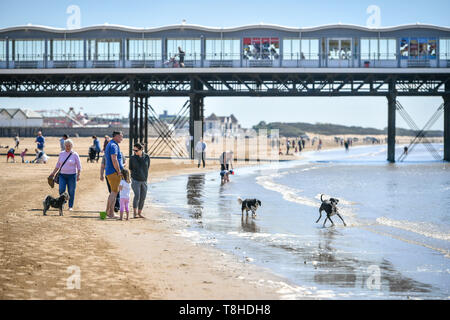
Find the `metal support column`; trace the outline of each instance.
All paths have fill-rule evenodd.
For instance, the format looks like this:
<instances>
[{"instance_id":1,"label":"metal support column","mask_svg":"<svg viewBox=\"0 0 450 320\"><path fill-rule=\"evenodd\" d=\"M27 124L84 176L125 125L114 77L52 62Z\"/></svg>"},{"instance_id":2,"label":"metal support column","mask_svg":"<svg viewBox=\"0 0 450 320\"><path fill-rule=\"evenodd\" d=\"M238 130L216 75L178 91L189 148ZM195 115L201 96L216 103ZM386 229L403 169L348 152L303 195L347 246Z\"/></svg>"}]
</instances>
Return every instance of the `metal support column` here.
<instances>
[{"instance_id":1,"label":"metal support column","mask_svg":"<svg viewBox=\"0 0 450 320\"><path fill-rule=\"evenodd\" d=\"M194 152L195 146L200 139L203 138L204 116L203 117L204 111L203 113L204 104L203 106L204 97L200 95L195 93L196 90L203 90L203 84L196 80L191 80L191 84L190 105L190 118L189 127L191 146L191 159L194 159Z\"/></svg>"},{"instance_id":2,"label":"metal support column","mask_svg":"<svg viewBox=\"0 0 450 320\"><path fill-rule=\"evenodd\" d=\"M143 96L140 97L139 106L140 110L139 129L139 142L142 143L143 143L144 139L144 116L143 118L144 113L144 109L145 105L144 106L145 97Z\"/></svg>"},{"instance_id":3,"label":"metal support column","mask_svg":"<svg viewBox=\"0 0 450 320\"><path fill-rule=\"evenodd\" d=\"M144 112L145 114L144 119L145 127L145 135L144 139L145 149L145 153L149 152L148 151L148 122L149 124L148 117L148 96L146 96L145 99L145 108Z\"/></svg>"},{"instance_id":4,"label":"metal support column","mask_svg":"<svg viewBox=\"0 0 450 320\"><path fill-rule=\"evenodd\" d=\"M445 86L445 89L446 93L443 97L444 101L444 161L450 161L450 94L447 92L450 92L450 84L448 81Z\"/></svg>"},{"instance_id":5,"label":"metal support column","mask_svg":"<svg viewBox=\"0 0 450 320\"><path fill-rule=\"evenodd\" d=\"M129 119L129 157L133 156L132 155L133 139L134 127L133 129L134 123L133 116L133 112L134 96L130 96L130 100Z\"/></svg>"},{"instance_id":6,"label":"metal support column","mask_svg":"<svg viewBox=\"0 0 450 320\"><path fill-rule=\"evenodd\" d=\"M132 143L134 146L134 143L138 142L138 138L139 130L138 132L139 121L138 123L139 115L138 111L139 105L139 97L137 96L135 97L134 110L134 138Z\"/></svg>"},{"instance_id":7,"label":"metal support column","mask_svg":"<svg viewBox=\"0 0 450 320\"><path fill-rule=\"evenodd\" d=\"M396 128L396 98L395 83L391 82L389 85L389 93L387 97L388 101L388 135L387 139L388 149L388 156L387 160L392 163L395 162L395 150Z\"/></svg>"}]
</instances>

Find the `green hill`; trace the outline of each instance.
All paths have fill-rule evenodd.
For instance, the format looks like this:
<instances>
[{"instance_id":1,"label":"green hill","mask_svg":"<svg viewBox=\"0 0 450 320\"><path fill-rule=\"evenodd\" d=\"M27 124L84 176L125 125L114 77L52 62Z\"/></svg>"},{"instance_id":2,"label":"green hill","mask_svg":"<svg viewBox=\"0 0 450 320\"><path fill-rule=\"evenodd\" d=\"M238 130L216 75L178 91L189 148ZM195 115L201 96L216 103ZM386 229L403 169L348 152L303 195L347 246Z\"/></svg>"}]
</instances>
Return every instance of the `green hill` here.
<instances>
[{"instance_id":1,"label":"green hill","mask_svg":"<svg viewBox=\"0 0 450 320\"><path fill-rule=\"evenodd\" d=\"M312 124L308 123L283 123L279 122L267 123L263 121L252 128L256 130L261 129L267 129L269 131L273 129L279 129L279 136L290 137L294 137L302 135L306 132L311 132L326 135L347 135L351 134L362 135L387 135L387 128L383 129L368 128L353 126L346 126L333 124L321 123ZM416 136L417 132L409 129L397 128L395 133L399 136ZM426 131L426 137L443 137L443 131L438 130Z\"/></svg>"}]
</instances>

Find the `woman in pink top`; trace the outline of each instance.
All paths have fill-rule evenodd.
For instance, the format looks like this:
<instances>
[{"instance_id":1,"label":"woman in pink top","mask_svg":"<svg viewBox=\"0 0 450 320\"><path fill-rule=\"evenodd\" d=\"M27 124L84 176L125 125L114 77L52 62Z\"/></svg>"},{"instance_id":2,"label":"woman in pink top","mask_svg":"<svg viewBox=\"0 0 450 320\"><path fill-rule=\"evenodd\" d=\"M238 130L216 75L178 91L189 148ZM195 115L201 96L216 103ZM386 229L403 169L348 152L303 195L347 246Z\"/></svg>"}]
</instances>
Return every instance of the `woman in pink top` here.
<instances>
[{"instance_id":1,"label":"woman in pink top","mask_svg":"<svg viewBox=\"0 0 450 320\"><path fill-rule=\"evenodd\" d=\"M52 179L60 167L61 169L59 176L59 194L65 193L67 185L69 196L70 196L69 203L69 211L73 211L73 206L75 194L76 184L80 179L81 168L81 164L79 156L77 152L72 151L73 143L71 139L67 139L64 143L65 150L60 153L58 161L54 170L50 176Z\"/></svg>"}]
</instances>

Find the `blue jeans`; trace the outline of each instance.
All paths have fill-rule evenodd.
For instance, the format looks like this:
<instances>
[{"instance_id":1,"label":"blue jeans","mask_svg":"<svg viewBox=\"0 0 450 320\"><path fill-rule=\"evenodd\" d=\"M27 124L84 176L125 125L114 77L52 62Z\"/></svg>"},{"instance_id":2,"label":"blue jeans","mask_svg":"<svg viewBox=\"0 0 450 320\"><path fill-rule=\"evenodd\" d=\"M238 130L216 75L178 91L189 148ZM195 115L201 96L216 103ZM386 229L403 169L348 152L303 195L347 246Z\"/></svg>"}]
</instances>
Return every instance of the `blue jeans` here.
<instances>
[{"instance_id":1,"label":"blue jeans","mask_svg":"<svg viewBox=\"0 0 450 320\"><path fill-rule=\"evenodd\" d=\"M59 191L60 195L66 191L66 187L67 185L69 196L70 196L69 203L69 208L73 208L74 199L75 195L76 183L76 174L60 174L59 177Z\"/></svg>"}]
</instances>

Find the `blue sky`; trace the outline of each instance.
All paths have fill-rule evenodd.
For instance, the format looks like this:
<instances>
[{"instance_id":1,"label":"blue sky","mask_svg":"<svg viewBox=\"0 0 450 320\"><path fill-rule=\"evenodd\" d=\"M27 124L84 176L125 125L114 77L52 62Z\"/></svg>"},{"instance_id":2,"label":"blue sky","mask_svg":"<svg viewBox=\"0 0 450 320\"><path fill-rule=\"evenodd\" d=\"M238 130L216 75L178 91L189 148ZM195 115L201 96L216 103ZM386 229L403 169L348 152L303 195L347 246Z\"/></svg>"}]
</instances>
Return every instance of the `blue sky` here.
<instances>
[{"instance_id":1,"label":"blue sky","mask_svg":"<svg viewBox=\"0 0 450 320\"><path fill-rule=\"evenodd\" d=\"M450 0L407 1L401 0L386 1L382 0L301 1L285 0L269 1L239 0L211 1L213 0L181 1L177 0L167 1L138 0L118 1L53 0L29 1L20 0L12 1L0 0L0 27L31 24L65 28L68 15L65 11L69 5L78 5L81 10L81 27L106 23L140 27L153 27L180 23L184 19L190 24L223 27L262 23L301 27L338 23L365 25L369 16L366 12L368 5L378 5L381 10L381 26L390 26L420 22L444 26L450 26ZM314 123L321 122L367 126L381 128L386 127L387 103L385 98L206 98L205 103L205 112L207 116L212 112L222 115L234 113L245 127L250 127L261 120L289 122L297 121ZM126 115L128 111L128 98L78 98L72 99L44 98L34 99L0 98L0 107L23 107L37 110L54 108L83 107L87 113L116 112ZM440 98L401 98L400 101L414 118L419 126L424 125L443 100ZM159 111L166 109L171 113L176 113L185 100L181 98L151 98L152 105ZM443 129L443 121L438 121L433 129ZM398 116L398 126L408 127Z\"/></svg>"}]
</instances>

